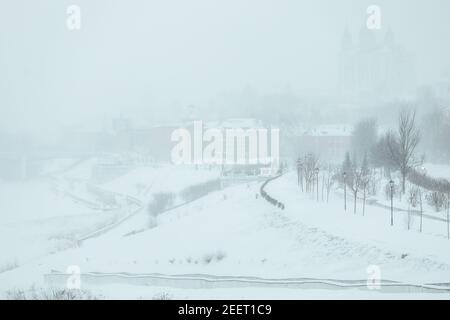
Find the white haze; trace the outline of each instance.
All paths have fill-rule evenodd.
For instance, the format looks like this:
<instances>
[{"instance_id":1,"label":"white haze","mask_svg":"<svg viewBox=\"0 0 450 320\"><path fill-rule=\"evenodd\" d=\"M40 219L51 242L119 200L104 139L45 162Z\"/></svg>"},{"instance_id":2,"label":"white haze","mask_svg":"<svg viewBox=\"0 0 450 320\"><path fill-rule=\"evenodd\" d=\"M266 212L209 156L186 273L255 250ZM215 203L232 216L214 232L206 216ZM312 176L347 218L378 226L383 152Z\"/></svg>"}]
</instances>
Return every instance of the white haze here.
<instances>
[{"instance_id":1,"label":"white haze","mask_svg":"<svg viewBox=\"0 0 450 320\"><path fill-rule=\"evenodd\" d=\"M193 104L207 107L210 100L225 92L232 92L249 86L263 92L278 92L288 88L297 94L334 95L337 84L337 56L343 31L347 27L355 35L365 24L367 7L372 1L355 1L235 0L220 1L202 0L165 0L95 1L15 0L1 2L0 17L0 128L4 131L41 132L70 126L97 127L105 120L123 113L139 118L150 119L166 114L169 119L175 108ZM450 18L450 2L446 0L418 1L381 1L375 3L382 8L382 32L391 27L397 40L413 57L417 85L433 82L450 69ZM82 29L76 33L66 29L66 7L74 3L81 7Z\"/></svg>"}]
</instances>

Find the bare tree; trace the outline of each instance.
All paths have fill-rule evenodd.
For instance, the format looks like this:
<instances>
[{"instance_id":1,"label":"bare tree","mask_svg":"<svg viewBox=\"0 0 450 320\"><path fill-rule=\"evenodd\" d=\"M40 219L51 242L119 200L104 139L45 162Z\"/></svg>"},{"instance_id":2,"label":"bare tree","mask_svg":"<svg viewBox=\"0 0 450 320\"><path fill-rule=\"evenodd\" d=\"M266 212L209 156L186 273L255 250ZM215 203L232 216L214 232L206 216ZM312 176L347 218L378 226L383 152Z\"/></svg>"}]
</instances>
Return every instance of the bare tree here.
<instances>
[{"instance_id":1,"label":"bare tree","mask_svg":"<svg viewBox=\"0 0 450 320\"><path fill-rule=\"evenodd\" d=\"M361 182L363 190L363 216L365 215L365 211L367 196L367 189L371 179L371 175L369 174L365 175L363 175L361 179Z\"/></svg>"},{"instance_id":2,"label":"bare tree","mask_svg":"<svg viewBox=\"0 0 450 320\"><path fill-rule=\"evenodd\" d=\"M371 178L371 171L369 168L369 164L368 159L367 152L365 152L363 158L360 171L361 171L360 176L361 174L361 186L363 189L363 217L365 214L365 209L366 201L367 189L369 182Z\"/></svg>"},{"instance_id":3,"label":"bare tree","mask_svg":"<svg viewBox=\"0 0 450 320\"><path fill-rule=\"evenodd\" d=\"M364 178L363 180L364 175L364 171L362 167L359 167L355 164L353 164L351 169L351 173L348 177L346 181L351 190L352 190L354 198L354 214L356 214L356 210L357 198L358 193L363 186Z\"/></svg>"},{"instance_id":4,"label":"bare tree","mask_svg":"<svg viewBox=\"0 0 450 320\"><path fill-rule=\"evenodd\" d=\"M322 183L321 194L321 198L322 202L324 201L324 197L325 183L325 175L323 172L322 177Z\"/></svg>"},{"instance_id":5,"label":"bare tree","mask_svg":"<svg viewBox=\"0 0 450 320\"><path fill-rule=\"evenodd\" d=\"M302 192L304 191L303 184L303 169L304 163L303 165L303 160L299 157L296 162L297 171L298 179L298 185L301 186L301 190Z\"/></svg>"},{"instance_id":6,"label":"bare tree","mask_svg":"<svg viewBox=\"0 0 450 320\"><path fill-rule=\"evenodd\" d=\"M414 156L415 150L420 140L420 132L416 125L416 111L404 110L399 114L398 132L396 136L391 136L388 140L388 146L391 158L400 171L402 178L402 193L405 193L406 178L411 169L419 163Z\"/></svg>"},{"instance_id":7,"label":"bare tree","mask_svg":"<svg viewBox=\"0 0 450 320\"><path fill-rule=\"evenodd\" d=\"M326 193L326 198L327 204L329 201L329 196L332 188L335 182L335 176L339 173L336 173L334 169L330 166L329 165L328 170L326 170L323 176L324 177L323 184L325 185Z\"/></svg>"},{"instance_id":8,"label":"bare tree","mask_svg":"<svg viewBox=\"0 0 450 320\"><path fill-rule=\"evenodd\" d=\"M314 192L314 187L313 185L315 181L315 169L316 169L318 165L319 159L315 154L311 153L310 153L305 156L305 158L303 162L303 176L305 180L306 188L306 192L310 191Z\"/></svg>"}]
</instances>

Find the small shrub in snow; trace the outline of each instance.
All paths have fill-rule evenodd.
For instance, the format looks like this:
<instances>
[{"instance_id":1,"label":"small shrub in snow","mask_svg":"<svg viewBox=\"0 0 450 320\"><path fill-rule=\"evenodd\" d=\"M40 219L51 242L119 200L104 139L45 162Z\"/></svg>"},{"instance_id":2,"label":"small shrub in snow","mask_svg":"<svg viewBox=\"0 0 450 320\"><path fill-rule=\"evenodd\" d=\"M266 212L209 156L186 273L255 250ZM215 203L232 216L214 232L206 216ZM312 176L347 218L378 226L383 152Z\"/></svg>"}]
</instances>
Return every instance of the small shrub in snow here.
<instances>
[{"instance_id":1,"label":"small shrub in snow","mask_svg":"<svg viewBox=\"0 0 450 320\"><path fill-rule=\"evenodd\" d=\"M216 260L219 261L220 261L224 259L226 255L224 252L220 251L219 250L216 254Z\"/></svg>"},{"instance_id":2,"label":"small shrub in snow","mask_svg":"<svg viewBox=\"0 0 450 320\"><path fill-rule=\"evenodd\" d=\"M213 260L214 256L215 255L209 254L207 254L203 256L202 260L204 264L208 264Z\"/></svg>"},{"instance_id":3,"label":"small shrub in snow","mask_svg":"<svg viewBox=\"0 0 450 320\"><path fill-rule=\"evenodd\" d=\"M199 198L211 192L218 190L220 190L221 186L220 180L218 179L216 180L208 181L206 182L191 186L187 188L182 191L181 195L184 201L188 202Z\"/></svg>"},{"instance_id":4,"label":"small shrub in snow","mask_svg":"<svg viewBox=\"0 0 450 320\"><path fill-rule=\"evenodd\" d=\"M27 300L25 290L15 289L13 290L8 290L6 293L5 299L8 300Z\"/></svg>"},{"instance_id":5,"label":"small shrub in snow","mask_svg":"<svg viewBox=\"0 0 450 320\"><path fill-rule=\"evenodd\" d=\"M202 261L204 264L208 264L212 262L214 260L218 262L224 259L226 255L225 253L221 251L217 251L216 253L210 253L206 254L202 257Z\"/></svg>"},{"instance_id":6,"label":"small shrub in snow","mask_svg":"<svg viewBox=\"0 0 450 320\"><path fill-rule=\"evenodd\" d=\"M172 298L170 294L166 292L162 292L155 294L152 299L153 300L171 300Z\"/></svg>"},{"instance_id":7,"label":"small shrub in snow","mask_svg":"<svg viewBox=\"0 0 450 320\"><path fill-rule=\"evenodd\" d=\"M84 290L67 289L45 288L40 288L32 287L30 290L26 291L19 289L10 290L6 292L6 299L9 300L98 300L102 298L101 296L94 296L91 292Z\"/></svg>"},{"instance_id":8,"label":"small shrub in snow","mask_svg":"<svg viewBox=\"0 0 450 320\"><path fill-rule=\"evenodd\" d=\"M434 208L436 212L440 212L445 207L447 203L447 199L446 194L445 194L441 192L433 191L428 193L425 197L426 200L428 204Z\"/></svg>"},{"instance_id":9,"label":"small shrub in snow","mask_svg":"<svg viewBox=\"0 0 450 320\"><path fill-rule=\"evenodd\" d=\"M153 195L153 200L149 203L148 207L148 211L151 216L156 216L173 205L175 198L175 194L170 192L160 192L162 193L157 193Z\"/></svg>"},{"instance_id":10,"label":"small shrub in snow","mask_svg":"<svg viewBox=\"0 0 450 320\"><path fill-rule=\"evenodd\" d=\"M413 186L409 188L408 193L408 201L410 205L414 208L415 208L419 205L420 197L420 190L418 187L414 186Z\"/></svg>"}]
</instances>

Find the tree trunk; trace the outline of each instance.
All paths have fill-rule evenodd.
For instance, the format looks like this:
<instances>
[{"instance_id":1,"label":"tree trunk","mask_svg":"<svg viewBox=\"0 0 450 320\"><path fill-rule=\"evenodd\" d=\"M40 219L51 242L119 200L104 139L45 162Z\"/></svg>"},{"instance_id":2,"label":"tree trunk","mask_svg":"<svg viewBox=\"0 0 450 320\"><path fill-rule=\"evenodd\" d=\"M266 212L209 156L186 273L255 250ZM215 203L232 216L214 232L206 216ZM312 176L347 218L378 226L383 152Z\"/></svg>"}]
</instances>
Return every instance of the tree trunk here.
<instances>
[{"instance_id":1,"label":"tree trunk","mask_svg":"<svg viewBox=\"0 0 450 320\"><path fill-rule=\"evenodd\" d=\"M407 229L410 230L410 203L408 203L408 216L407 225Z\"/></svg>"},{"instance_id":2,"label":"tree trunk","mask_svg":"<svg viewBox=\"0 0 450 320\"><path fill-rule=\"evenodd\" d=\"M406 172L402 172L402 193L405 194L406 188L405 189L406 183Z\"/></svg>"},{"instance_id":3,"label":"tree trunk","mask_svg":"<svg viewBox=\"0 0 450 320\"><path fill-rule=\"evenodd\" d=\"M450 238L450 187L449 185L447 192L447 234L449 240Z\"/></svg>"},{"instance_id":4,"label":"tree trunk","mask_svg":"<svg viewBox=\"0 0 450 320\"><path fill-rule=\"evenodd\" d=\"M419 190L420 206L420 232L422 232L423 214L423 208L422 197L422 193L420 189Z\"/></svg>"},{"instance_id":5,"label":"tree trunk","mask_svg":"<svg viewBox=\"0 0 450 320\"><path fill-rule=\"evenodd\" d=\"M325 176L323 176L322 179L322 188L321 199L323 203L324 200L324 196L325 180Z\"/></svg>"},{"instance_id":6,"label":"tree trunk","mask_svg":"<svg viewBox=\"0 0 450 320\"><path fill-rule=\"evenodd\" d=\"M363 216L365 216L365 211L366 195L366 188L364 187L363 202Z\"/></svg>"}]
</instances>

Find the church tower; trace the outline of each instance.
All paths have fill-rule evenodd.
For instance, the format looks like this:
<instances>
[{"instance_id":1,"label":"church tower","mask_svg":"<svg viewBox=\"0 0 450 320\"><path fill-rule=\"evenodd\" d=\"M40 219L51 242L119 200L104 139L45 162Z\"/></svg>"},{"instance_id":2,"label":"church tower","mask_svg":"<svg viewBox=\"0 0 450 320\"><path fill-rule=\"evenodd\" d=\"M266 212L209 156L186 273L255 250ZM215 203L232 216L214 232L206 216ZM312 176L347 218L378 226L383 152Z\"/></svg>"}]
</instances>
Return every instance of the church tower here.
<instances>
[{"instance_id":1,"label":"church tower","mask_svg":"<svg viewBox=\"0 0 450 320\"><path fill-rule=\"evenodd\" d=\"M411 63L408 57L395 42L395 36L390 28L384 34L380 34L380 31L374 31L366 28L362 28L359 33L357 42L353 41L350 33L346 27L343 34L339 56L339 65L338 88L341 99L347 103L359 103L369 101L385 101L403 95L411 85L409 80L412 78Z\"/></svg>"}]
</instances>

